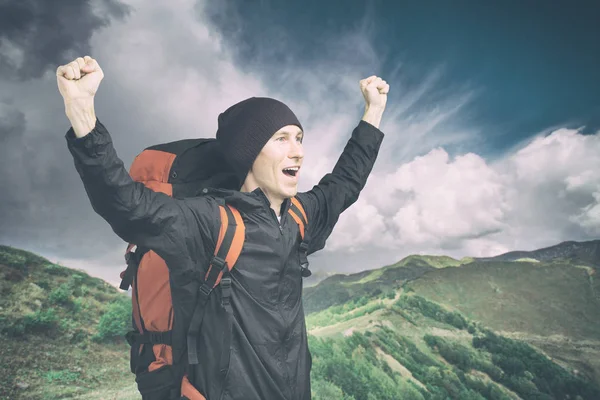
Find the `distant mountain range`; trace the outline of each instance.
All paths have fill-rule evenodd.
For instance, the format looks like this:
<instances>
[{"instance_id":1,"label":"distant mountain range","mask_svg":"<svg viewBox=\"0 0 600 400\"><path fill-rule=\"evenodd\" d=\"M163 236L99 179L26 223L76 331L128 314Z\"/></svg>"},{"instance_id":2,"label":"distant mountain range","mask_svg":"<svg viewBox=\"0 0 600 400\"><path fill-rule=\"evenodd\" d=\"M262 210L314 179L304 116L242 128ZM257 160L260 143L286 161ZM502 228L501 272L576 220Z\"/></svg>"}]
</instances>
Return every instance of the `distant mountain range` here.
<instances>
[{"instance_id":1,"label":"distant mountain range","mask_svg":"<svg viewBox=\"0 0 600 400\"><path fill-rule=\"evenodd\" d=\"M408 256L396 263L385 267L348 274L321 273L322 280L304 289L305 308L313 312L325 307L336 305L335 299L346 301L357 295L369 294L376 295L381 291L397 288L407 282L418 278L426 273L440 268L464 266L471 264L476 265L492 261L522 261L554 263L565 263L590 267L596 270L600 267L600 239L582 242L568 241L549 247L531 251L512 251L492 257L467 257L457 260L447 256L432 256L412 255ZM328 296L326 292L334 292L336 296ZM357 282L362 285L353 287Z\"/></svg>"},{"instance_id":2,"label":"distant mountain range","mask_svg":"<svg viewBox=\"0 0 600 400\"><path fill-rule=\"evenodd\" d=\"M512 251L494 257L480 258L475 258L475 260L482 261L514 261L524 258L530 258L539 261L569 261L573 263L579 263L599 268L600 266L600 240L592 240L583 242L567 241L548 247L532 251Z\"/></svg>"}]
</instances>

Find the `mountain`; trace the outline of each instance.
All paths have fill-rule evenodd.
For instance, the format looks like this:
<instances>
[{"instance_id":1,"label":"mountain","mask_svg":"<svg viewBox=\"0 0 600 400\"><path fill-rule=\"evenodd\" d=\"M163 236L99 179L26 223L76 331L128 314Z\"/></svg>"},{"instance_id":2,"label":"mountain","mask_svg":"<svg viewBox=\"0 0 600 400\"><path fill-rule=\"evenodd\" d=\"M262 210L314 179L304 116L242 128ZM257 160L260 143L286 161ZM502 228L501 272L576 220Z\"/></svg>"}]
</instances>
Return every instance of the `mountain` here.
<instances>
[{"instance_id":1,"label":"mountain","mask_svg":"<svg viewBox=\"0 0 600 400\"><path fill-rule=\"evenodd\" d=\"M594 380L600 383L600 292L593 268L552 261L535 263L496 261L478 262L467 265L459 269L436 271L408 284L405 288L431 300L443 304L450 309L459 311L467 317L482 323L488 327L509 337L522 339Z\"/></svg>"},{"instance_id":2,"label":"mountain","mask_svg":"<svg viewBox=\"0 0 600 400\"><path fill-rule=\"evenodd\" d=\"M354 399L461 399L576 399L595 400L600 398L600 387L598 383L570 365L561 363L521 338L515 338L496 332L456 311L411 292L399 290L394 298L373 298L359 304L347 304L308 315L309 342L313 361L312 376L313 400Z\"/></svg>"},{"instance_id":3,"label":"mountain","mask_svg":"<svg viewBox=\"0 0 600 400\"><path fill-rule=\"evenodd\" d=\"M424 400L467 399L565 399L600 400L600 301L597 274L597 241L587 242L569 242L530 252L513 252L485 259L414 255L382 268L348 275L332 275L313 286L305 288L304 303L312 362L311 380L313 400L381 400L404 399ZM121 337L130 324L131 300L109 284L84 272L54 264L40 256L18 249L0 245L0 399L140 399L129 369L129 348Z\"/></svg>"},{"instance_id":4,"label":"mountain","mask_svg":"<svg viewBox=\"0 0 600 400\"><path fill-rule=\"evenodd\" d=\"M311 271L311 275L308 277L304 278L303 283L303 287L306 288L311 287L317 285L317 284L330 276L334 275L333 274L332 272L319 270L317 271Z\"/></svg>"},{"instance_id":5,"label":"mountain","mask_svg":"<svg viewBox=\"0 0 600 400\"><path fill-rule=\"evenodd\" d=\"M522 262L489 261L471 263L460 268L437 270L407 284L404 288L461 312L469 318L482 322L496 330L525 332L537 335L551 334L569 337L576 339L600 338L600 296L594 284L595 270L589 267L574 265L563 262Z\"/></svg>"},{"instance_id":6,"label":"mountain","mask_svg":"<svg viewBox=\"0 0 600 400\"><path fill-rule=\"evenodd\" d=\"M305 311L313 312L348 301L354 298L362 296L376 296L382 292L396 289L409 281L414 280L436 269L473 265L484 265L483 263L493 261L528 262L544 262L556 265L568 265L593 268L588 273L588 278L596 293L600 294L600 280L594 280L594 271L600 269L600 240L593 240L584 242L566 241L556 245L532 251L514 251L491 257L465 257L459 260L446 256L410 255L394 264L377 269L367 270L350 274L333 274L305 288L304 293ZM321 276L327 274L323 272Z\"/></svg>"},{"instance_id":7,"label":"mountain","mask_svg":"<svg viewBox=\"0 0 600 400\"><path fill-rule=\"evenodd\" d=\"M534 259L540 261L564 261L600 268L600 240L592 240L583 242L567 241L548 247L532 251L514 251L502 254L497 256L484 258L474 258L478 261L514 261L525 258Z\"/></svg>"},{"instance_id":8,"label":"mountain","mask_svg":"<svg viewBox=\"0 0 600 400\"><path fill-rule=\"evenodd\" d=\"M434 257L410 256L391 266L355 274L331 276L305 292L305 305L313 355L317 398L366 398L360 387L368 387L381 398L445 398L600 399L600 289L596 275L598 263L598 241L568 242L529 252L513 252L485 259L467 258L436 263ZM368 383L378 379L378 387ZM329 358L334 358L337 366L333 365Z\"/></svg>"},{"instance_id":9,"label":"mountain","mask_svg":"<svg viewBox=\"0 0 600 400\"><path fill-rule=\"evenodd\" d=\"M138 399L134 376L129 370L129 347L121 337L128 329L127 323L130 319L131 299L103 280L89 276L85 272L68 268L53 263L44 258L26 251L6 246L0 246L0 399L59 399L70 398L101 399L105 398Z\"/></svg>"},{"instance_id":10,"label":"mountain","mask_svg":"<svg viewBox=\"0 0 600 400\"><path fill-rule=\"evenodd\" d=\"M413 280L431 271L442 268L460 266L471 261L471 259L456 260L447 256L433 256L411 255L394 264L377 269L350 274L336 274L324 279L316 285L304 289L303 295L304 307L307 313L319 311L363 296L377 296L385 292L395 291L408 281Z\"/></svg>"}]
</instances>

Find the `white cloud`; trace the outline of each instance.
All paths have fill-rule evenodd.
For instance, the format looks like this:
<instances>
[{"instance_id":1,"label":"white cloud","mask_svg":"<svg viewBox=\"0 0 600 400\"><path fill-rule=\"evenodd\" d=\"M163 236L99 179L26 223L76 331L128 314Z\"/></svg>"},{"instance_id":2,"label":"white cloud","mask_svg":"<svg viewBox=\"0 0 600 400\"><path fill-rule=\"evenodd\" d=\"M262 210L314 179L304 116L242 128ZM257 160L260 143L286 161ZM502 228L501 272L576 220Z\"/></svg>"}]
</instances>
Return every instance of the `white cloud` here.
<instances>
[{"instance_id":1,"label":"white cloud","mask_svg":"<svg viewBox=\"0 0 600 400\"><path fill-rule=\"evenodd\" d=\"M593 235L600 235L600 191L593 192L594 202L589 204L581 209L579 213L575 215L569 217L570 221L578 224L585 229L586 233Z\"/></svg>"},{"instance_id":2,"label":"white cloud","mask_svg":"<svg viewBox=\"0 0 600 400\"><path fill-rule=\"evenodd\" d=\"M348 250L354 252L359 249L371 247L374 240L380 243L385 242L392 245L393 240L386 228L384 218L378 211L376 207L359 198L357 202L346 213L342 214L338 223L335 228L336 233L327 244L327 249L331 252Z\"/></svg>"},{"instance_id":3,"label":"white cloud","mask_svg":"<svg viewBox=\"0 0 600 400\"><path fill-rule=\"evenodd\" d=\"M533 249L566 240L588 239L600 233L600 175L593 172L600 170L600 135L582 135L578 130L560 129L547 136L537 137L523 147L491 164L476 154L470 153L457 156L453 159L441 148L437 148L404 164L391 173L373 176L366 188L360 209L352 207L343 221L344 231L335 230L331 239L335 249L356 246L358 242L365 247L421 251L439 254L441 249L451 249L456 253L474 256L490 256L516 249ZM362 233L353 241L347 239L351 230ZM360 219L363 209L368 210L368 218ZM390 237L394 240L381 240Z\"/></svg>"}]
</instances>

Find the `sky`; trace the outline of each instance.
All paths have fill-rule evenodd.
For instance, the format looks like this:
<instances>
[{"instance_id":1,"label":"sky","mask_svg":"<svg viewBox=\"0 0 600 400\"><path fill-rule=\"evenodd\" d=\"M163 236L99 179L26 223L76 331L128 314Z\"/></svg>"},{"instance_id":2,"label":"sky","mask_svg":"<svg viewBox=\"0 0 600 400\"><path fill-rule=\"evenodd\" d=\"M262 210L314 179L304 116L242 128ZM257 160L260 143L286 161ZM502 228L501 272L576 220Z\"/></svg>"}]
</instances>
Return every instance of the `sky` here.
<instances>
[{"instance_id":1,"label":"sky","mask_svg":"<svg viewBox=\"0 0 600 400\"><path fill-rule=\"evenodd\" d=\"M358 201L342 215L325 248L309 258L313 271L349 273L389 265L411 254L491 256L514 250L531 250L569 240L600 239L600 33L600 5L596 2L514 2L305 1L299 2L208 0L131 0L56 0L0 1L0 243L32 251L62 265L79 268L117 285L126 245L92 209L63 137L70 126L56 82L55 68L87 54L97 59L105 74L95 99L96 114L110 131L117 153L127 167L147 145L193 137L215 137L218 114L234 103L252 96L270 96L286 102L298 116L305 129L305 158L299 190L310 190L334 165L365 107L358 81L370 75L381 76L391 86L381 128L385 136L375 167Z\"/></svg>"}]
</instances>

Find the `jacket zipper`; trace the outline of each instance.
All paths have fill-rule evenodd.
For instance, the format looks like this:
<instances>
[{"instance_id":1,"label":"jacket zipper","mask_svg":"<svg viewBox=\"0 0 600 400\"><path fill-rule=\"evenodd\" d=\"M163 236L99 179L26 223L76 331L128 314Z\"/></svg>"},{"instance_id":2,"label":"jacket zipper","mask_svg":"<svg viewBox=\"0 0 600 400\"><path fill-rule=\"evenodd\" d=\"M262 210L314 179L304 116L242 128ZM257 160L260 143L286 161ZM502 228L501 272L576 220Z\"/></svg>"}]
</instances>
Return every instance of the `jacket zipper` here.
<instances>
[{"instance_id":1,"label":"jacket zipper","mask_svg":"<svg viewBox=\"0 0 600 400\"><path fill-rule=\"evenodd\" d=\"M283 364L286 382L289 387L293 399L295 395L295 391L293 386L290 381L290 375L287 366L287 362L283 360ZM275 211L270 207L269 208L277 224L280 231L282 238L283 236L283 230L282 225L284 221L284 213L281 214L281 223L277 218ZM285 343L289 336L289 327L284 329L282 337L283 339L283 348L285 351L285 355L284 360L287 360L288 347ZM282 278L283 278L287 263L286 262L280 273L279 282L279 288L281 288ZM282 319L284 325L287 325L286 319L282 310L281 312L281 305L278 305ZM281 245L283 246L283 242Z\"/></svg>"},{"instance_id":2,"label":"jacket zipper","mask_svg":"<svg viewBox=\"0 0 600 400\"><path fill-rule=\"evenodd\" d=\"M283 229L281 225L281 222L279 221L275 212L270 206L269 209L275 220L275 222L277 225L280 231L280 234L283 235ZM279 217L283 219L283 216Z\"/></svg>"},{"instance_id":3,"label":"jacket zipper","mask_svg":"<svg viewBox=\"0 0 600 400\"><path fill-rule=\"evenodd\" d=\"M289 206L289 202L281 214L281 221L277 219L277 216L274 210L268 204L268 209L269 209L279 229L282 239L284 235L282 224L283 225L285 215ZM292 398L296 395L296 391L290 381L290 375L287 367L287 363L284 361L285 369L285 378L291 392ZM287 262L286 262L280 273L279 282L279 288L281 288L282 279L287 265ZM288 339L289 335L289 327L282 332L283 333L282 337L284 342ZM279 311L284 325L287 325L284 313L281 309L281 306L278 304ZM288 349L286 344L282 347L285 351L286 355L285 359L287 360L287 355ZM261 194L265 199L266 197L261 190ZM284 246L283 241L280 246Z\"/></svg>"}]
</instances>

